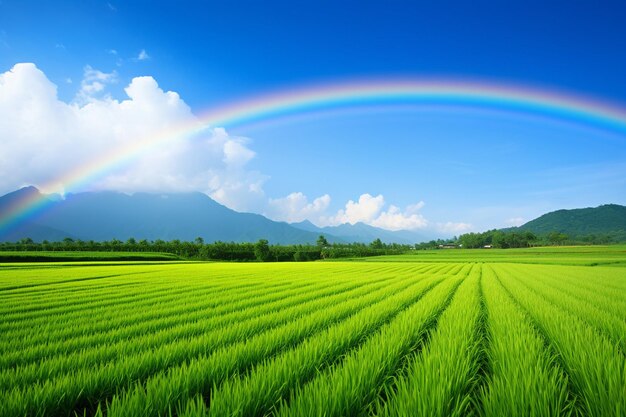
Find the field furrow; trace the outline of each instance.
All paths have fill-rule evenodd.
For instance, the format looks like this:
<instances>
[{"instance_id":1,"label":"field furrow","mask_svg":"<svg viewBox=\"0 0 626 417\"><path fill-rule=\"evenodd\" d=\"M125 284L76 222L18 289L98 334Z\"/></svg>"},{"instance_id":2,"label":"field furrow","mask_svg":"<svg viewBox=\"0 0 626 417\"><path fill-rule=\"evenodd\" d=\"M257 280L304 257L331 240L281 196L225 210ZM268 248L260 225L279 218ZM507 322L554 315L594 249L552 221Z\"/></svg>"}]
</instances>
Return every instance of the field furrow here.
<instances>
[{"instance_id":1,"label":"field furrow","mask_svg":"<svg viewBox=\"0 0 626 417\"><path fill-rule=\"evenodd\" d=\"M626 268L583 265L609 261L621 262L623 251L589 248L581 252L557 248L529 248L517 252L506 250L437 250L358 260L291 263L112 262L0 265L0 417L33 416L82 416L87 417L154 416L363 417L386 416L557 417L621 417L626 415Z\"/></svg>"},{"instance_id":2,"label":"field furrow","mask_svg":"<svg viewBox=\"0 0 626 417\"><path fill-rule=\"evenodd\" d=\"M129 357L133 358L148 352L156 357L166 350L171 357L174 352L183 350L191 354L195 352L194 346L202 347L214 332L222 336L222 343L229 339L225 337L224 328L228 326L239 328L251 321L253 329L258 327L259 318L264 317L264 325L268 328L297 314L302 314L341 298L349 296L357 296L384 286L387 282L376 282L361 286L353 282L333 283L319 289L292 295L288 298L280 298L275 302L257 303L247 308L231 309L225 311L210 311L202 316L193 318L193 322L184 322L180 326L155 329L139 324L137 331L139 335L131 340L122 338L115 343L88 344L75 352L57 353L54 358L0 372L0 389L10 386L28 385L39 381L52 378L81 368L95 366L108 366L107 362L115 360L124 360ZM233 333L232 340L248 335ZM183 317L191 313L182 311ZM274 322L267 320L269 316Z\"/></svg>"},{"instance_id":3,"label":"field furrow","mask_svg":"<svg viewBox=\"0 0 626 417\"><path fill-rule=\"evenodd\" d=\"M491 371L488 380L480 395L480 415L487 417L552 417L568 415L572 411L568 398L567 378L554 361L551 354L545 347L545 341L536 331L527 314L519 308L502 287L492 269L486 265L483 271L483 283L485 302L488 309L489 323L489 344L488 357Z\"/></svg>"},{"instance_id":4,"label":"field furrow","mask_svg":"<svg viewBox=\"0 0 626 417\"><path fill-rule=\"evenodd\" d=\"M481 267L477 265L471 275L460 287L450 305L442 314L433 333L424 349L411 360L404 375L395 382L393 389L385 393L386 400L378 403L375 414L382 416L466 416L470 410L470 393L477 382L481 356L482 337L481 322L482 318L480 286Z\"/></svg>"},{"instance_id":5,"label":"field furrow","mask_svg":"<svg viewBox=\"0 0 626 417\"><path fill-rule=\"evenodd\" d=\"M440 314L446 307L450 299L469 271L469 267L464 271L460 272L427 294L422 299L405 310L391 322L371 337L359 349L355 350L326 372L321 372L309 383L297 387L290 396L282 401L275 415L322 416L354 416L364 413L379 393L379 388L397 372L412 351L418 350L424 342L423 338L431 326L435 324ZM219 415L219 412L210 414Z\"/></svg>"},{"instance_id":6,"label":"field furrow","mask_svg":"<svg viewBox=\"0 0 626 417\"><path fill-rule=\"evenodd\" d=\"M519 279L519 282L543 298L574 316L579 318L605 335L620 347L622 353L626 353L626 322L602 309L597 307L598 301L597 297L582 299L575 297L560 289L552 287L546 284L543 279L537 279L537 277L530 276L525 279ZM508 276L515 277L513 274Z\"/></svg>"},{"instance_id":7,"label":"field furrow","mask_svg":"<svg viewBox=\"0 0 626 417\"><path fill-rule=\"evenodd\" d=\"M244 372L257 363L267 360L285 348L292 349L293 352L311 352L311 348L321 349L321 360L332 357L351 347L422 295L422 293L438 283L442 279L436 276L422 281L412 281L410 285L401 291L387 288L386 294L375 302L363 304L358 312L354 311L344 320L337 322L326 328L305 332L306 323L296 326L292 324L283 329L284 333L259 335L227 350L217 351L214 355L191 362L188 366L148 381L145 387L139 387L125 396L114 398L107 416L132 415L140 410L148 410L145 415L158 415L166 410L166 404L159 404L159 398L169 398L175 400L173 404L185 405L188 400L199 394L212 398L211 390L236 374ZM346 302L335 307L342 310L352 302ZM330 310L319 313L324 318ZM337 340L338 344L333 345L330 340ZM303 341L302 347L293 347ZM290 351L285 356L290 357Z\"/></svg>"},{"instance_id":8,"label":"field furrow","mask_svg":"<svg viewBox=\"0 0 626 417\"><path fill-rule=\"evenodd\" d=\"M558 272L550 269L537 272L541 277L541 282L580 300L588 301L592 302L595 307L603 310L621 320L626 321L626 296L618 290L608 287L605 282L589 279L597 274L597 267L592 271L588 271L587 274L575 274L568 271L565 275L562 270ZM527 271L532 275L537 276L536 272ZM609 278L606 274L604 278Z\"/></svg>"},{"instance_id":9,"label":"field furrow","mask_svg":"<svg viewBox=\"0 0 626 417\"><path fill-rule=\"evenodd\" d=\"M626 410L626 360L615 344L581 319L568 313L561 308L549 302L521 284L518 277L523 272L509 266L499 265L494 268L501 284L533 320L536 327L541 330L557 354L559 360L570 379L582 411L586 416L623 416Z\"/></svg>"},{"instance_id":10,"label":"field furrow","mask_svg":"<svg viewBox=\"0 0 626 417\"><path fill-rule=\"evenodd\" d=\"M255 340L264 335L261 339L278 343L276 332L286 338L293 337L297 339L324 327L327 323L341 319L352 312L390 293L401 289L411 284L410 280L400 280L396 284L387 286L380 290L353 299L349 302L339 305L335 314L324 314L324 307L330 307L337 303L332 297L322 297L312 305L303 304L281 314L264 314L249 322L244 322L228 327L228 331L215 331L191 344L189 340L180 340L171 345L164 345L145 354L138 353L134 355L123 357L122 360L93 369L80 367L70 374L27 387L23 390L16 389L9 392L7 404L20 404L17 409L36 410L41 408L55 412L65 409L65 412L90 406L137 381L176 365L190 361L200 358L226 343L230 343L259 334L249 340ZM75 396L66 397L62 403L55 403L51 400L67 392L76 392ZM220 348L227 355L230 349ZM51 409L47 408L51 401L53 404ZM25 401L20 398L36 399ZM9 401L14 398L16 402Z\"/></svg>"}]
</instances>

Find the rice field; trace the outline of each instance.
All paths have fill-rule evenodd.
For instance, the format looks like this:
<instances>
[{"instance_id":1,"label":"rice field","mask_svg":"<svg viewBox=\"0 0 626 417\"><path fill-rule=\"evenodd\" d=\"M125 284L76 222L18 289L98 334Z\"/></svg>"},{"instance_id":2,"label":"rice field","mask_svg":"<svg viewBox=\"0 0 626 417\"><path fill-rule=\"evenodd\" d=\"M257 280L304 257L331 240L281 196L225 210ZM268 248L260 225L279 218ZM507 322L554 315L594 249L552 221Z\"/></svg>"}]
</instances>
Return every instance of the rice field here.
<instances>
[{"instance_id":1,"label":"rice field","mask_svg":"<svg viewBox=\"0 0 626 417\"><path fill-rule=\"evenodd\" d=\"M613 266L586 266L524 263L501 256L491 262L420 260L419 255L370 261L265 264L208 263L60 264L5 264L0 266L0 416L538 416L625 416L626 410L626 269Z\"/></svg>"}]
</instances>

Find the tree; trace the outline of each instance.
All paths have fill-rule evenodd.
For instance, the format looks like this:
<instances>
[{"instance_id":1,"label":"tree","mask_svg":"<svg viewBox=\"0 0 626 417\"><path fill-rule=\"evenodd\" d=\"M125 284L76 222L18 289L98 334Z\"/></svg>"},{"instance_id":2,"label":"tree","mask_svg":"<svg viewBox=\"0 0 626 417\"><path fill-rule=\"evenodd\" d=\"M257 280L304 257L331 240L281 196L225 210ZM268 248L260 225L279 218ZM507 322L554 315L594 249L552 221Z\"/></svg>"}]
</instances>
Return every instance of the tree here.
<instances>
[{"instance_id":1,"label":"tree","mask_svg":"<svg viewBox=\"0 0 626 417\"><path fill-rule=\"evenodd\" d=\"M204 239L201 237L197 237L194 241L195 244L199 246L204 244Z\"/></svg>"},{"instance_id":2,"label":"tree","mask_svg":"<svg viewBox=\"0 0 626 417\"><path fill-rule=\"evenodd\" d=\"M498 230L493 231L492 240L492 245L497 248L505 249L509 247L506 237L504 233Z\"/></svg>"},{"instance_id":3,"label":"tree","mask_svg":"<svg viewBox=\"0 0 626 417\"><path fill-rule=\"evenodd\" d=\"M380 238L376 238L373 242L372 241L370 245L372 249L384 249L384 245Z\"/></svg>"},{"instance_id":4,"label":"tree","mask_svg":"<svg viewBox=\"0 0 626 417\"><path fill-rule=\"evenodd\" d=\"M255 256L258 261L265 262L269 260L271 254L268 240L264 239L260 239L254 246L254 252Z\"/></svg>"},{"instance_id":5,"label":"tree","mask_svg":"<svg viewBox=\"0 0 626 417\"><path fill-rule=\"evenodd\" d=\"M527 246L532 246L532 243L536 241L537 241L537 236L533 233L529 231L526 231L524 234L525 239L527 243Z\"/></svg>"},{"instance_id":6,"label":"tree","mask_svg":"<svg viewBox=\"0 0 626 417\"><path fill-rule=\"evenodd\" d=\"M548 239L552 245L559 245L561 244L569 238L566 234L561 233L557 231L553 231L548 234Z\"/></svg>"},{"instance_id":7,"label":"tree","mask_svg":"<svg viewBox=\"0 0 626 417\"><path fill-rule=\"evenodd\" d=\"M315 244L319 247L325 247L329 246L329 242L327 240L324 235L320 235L317 240Z\"/></svg>"}]
</instances>

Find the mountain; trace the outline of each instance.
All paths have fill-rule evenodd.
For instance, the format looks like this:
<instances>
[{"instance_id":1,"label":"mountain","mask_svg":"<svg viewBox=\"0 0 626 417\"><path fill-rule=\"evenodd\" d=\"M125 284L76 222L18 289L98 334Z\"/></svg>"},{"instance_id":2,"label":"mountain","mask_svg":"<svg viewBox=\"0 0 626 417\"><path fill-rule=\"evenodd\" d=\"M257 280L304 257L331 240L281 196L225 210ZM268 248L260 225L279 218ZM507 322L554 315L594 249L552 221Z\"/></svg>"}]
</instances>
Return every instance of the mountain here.
<instances>
[{"instance_id":1,"label":"mountain","mask_svg":"<svg viewBox=\"0 0 626 417\"><path fill-rule=\"evenodd\" d=\"M86 240L125 240L129 238L154 240L158 239L169 240L176 239L189 241L201 236L207 242L218 241L253 242L263 238L273 243L289 244L300 243L315 243L318 234L293 227L286 223L272 221L258 214L240 213L221 205L202 193L180 193L160 194L138 193L130 195L114 192L89 192L66 195L64 199L42 195L35 187L28 187L0 197L0 219L7 214L9 208L21 200L45 199L46 211L0 237L0 241L15 241L28 236L36 241L47 240L60 240L65 237Z\"/></svg>"},{"instance_id":2,"label":"mountain","mask_svg":"<svg viewBox=\"0 0 626 417\"><path fill-rule=\"evenodd\" d=\"M333 242L333 238L337 238L345 242L350 242L369 243L378 238L385 243L389 243L412 244L430 240L427 236L407 230L391 231L371 226L360 222L353 224L346 223L336 226L322 227L318 227L306 220L298 223L291 223L292 226L299 228L303 230L325 235L329 241Z\"/></svg>"},{"instance_id":3,"label":"mountain","mask_svg":"<svg viewBox=\"0 0 626 417\"><path fill-rule=\"evenodd\" d=\"M26 222L11 230L4 236L2 240L11 241L17 241L24 237L29 237L36 241L40 241L45 239L50 240L61 240L66 237L73 237L71 234L48 226L30 222ZM0 198L0 219L3 219L5 214L14 206L19 204L22 201L29 201L39 199L43 197L35 187L26 187L6 195Z\"/></svg>"},{"instance_id":4,"label":"mountain","mask_svg":"<svg viewBox=\"0 0 626 417\"><path fill-rule=\"evenodd\" d=\"M543 235L551 232L556 231L566 234L571 237L584 236L594 234L606 234L623 235L626 239L626 206L614 204L606 204L594 208L566 209L559 210L545 214L514 229L524 231L530 231L536 234Z\"/></svg>"}]
</instances>

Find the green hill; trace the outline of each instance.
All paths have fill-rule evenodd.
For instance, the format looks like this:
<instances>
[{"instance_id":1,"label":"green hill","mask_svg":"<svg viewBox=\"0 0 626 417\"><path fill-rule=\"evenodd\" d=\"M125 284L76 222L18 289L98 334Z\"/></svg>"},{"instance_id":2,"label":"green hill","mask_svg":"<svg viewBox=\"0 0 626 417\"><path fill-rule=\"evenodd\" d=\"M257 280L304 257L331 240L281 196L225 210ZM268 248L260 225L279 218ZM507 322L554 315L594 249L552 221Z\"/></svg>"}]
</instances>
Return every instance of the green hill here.
<instances>
[{"instance_id":1,"label":"green hill","mask_svg":"<svg viewBox=\"0 0 626 417\"><path fill-rule=\"evenodd\" d=\"M530 231L538 235L544 235L555 231L566 234L571 238L593 235L605 235L610 236L615 240L626 240L626 206L614 204L607 204L592 208L571 209L569 210L563 209L545 214L517 228L517 230L524 231Z\"/></svg>"}]
</instances>

